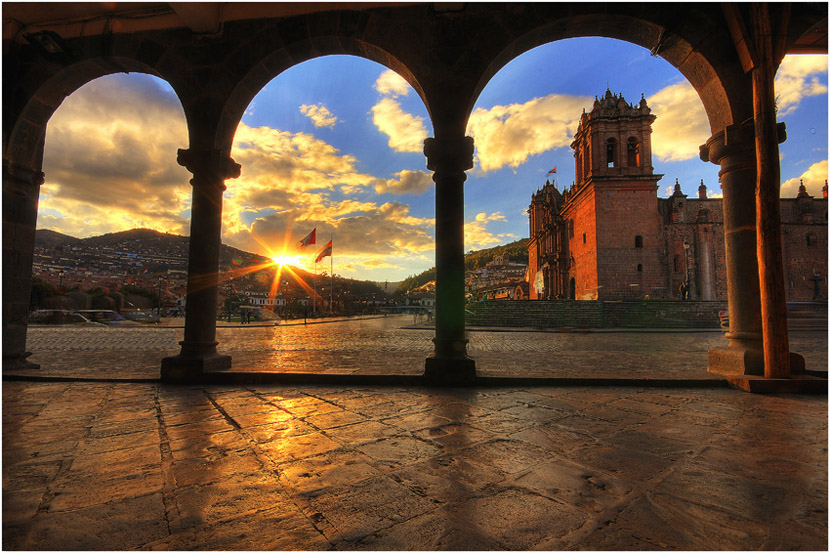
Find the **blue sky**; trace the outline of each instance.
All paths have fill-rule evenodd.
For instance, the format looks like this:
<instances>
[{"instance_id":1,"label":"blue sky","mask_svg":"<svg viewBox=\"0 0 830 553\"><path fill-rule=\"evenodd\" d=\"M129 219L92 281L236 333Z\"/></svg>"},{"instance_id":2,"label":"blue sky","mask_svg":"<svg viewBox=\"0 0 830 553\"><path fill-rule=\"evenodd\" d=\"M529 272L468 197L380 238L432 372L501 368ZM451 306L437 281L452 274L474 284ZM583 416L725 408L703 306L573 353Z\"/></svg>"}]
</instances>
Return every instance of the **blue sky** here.
<instances>
[{"instance_id":1,"label":"blue sky","mask_svg":"<svg viewBox=\"0 0 830 553\"><path fill-rule=\"evenodd\" d=\"M331 56L305 62L278 75L253 99L238 128L232 155L242 166L242 176L226 183L222 240L230 245L263 254L303 255L297 260L306 264L311 254L297 251L297 241L313 228L318 228L318 249L333 237L335 273L348 277L396 281L434 265L434 190L422 151L422 140L433 133L423 102L409 85L382 65L352 56ZM679 72L643 48L611 39L585 38L556 42L534 49L506 65L483 90L471 116L468 132L476 141L475 167L467 173L465 216L466 249L481 249L528 236L526 211L532 192L544 184L547 172L555 166L560 189L574 180L574 160L569 145L580 113L608 88L635 103L644 95L657 118L652 135L655 173L663 174L658 195L667 197L677 178L686 194L694 195L702 178L713 196L718 196L717 166L699 161L696 150L711 135L700 100ZM154 77L133 74L108 76L89 83L67 99L49 123L38 226L83 237L141 226L187 235L190 199L189 174L175 163L176 149L188 146L184 116L172 89ZM816 196L827 177L827 56L791 56L782 63L777 84L779 119L788 123L788 141L781 145L782 197L794 196L800 178Z\"/></svg>"}]
</instances>

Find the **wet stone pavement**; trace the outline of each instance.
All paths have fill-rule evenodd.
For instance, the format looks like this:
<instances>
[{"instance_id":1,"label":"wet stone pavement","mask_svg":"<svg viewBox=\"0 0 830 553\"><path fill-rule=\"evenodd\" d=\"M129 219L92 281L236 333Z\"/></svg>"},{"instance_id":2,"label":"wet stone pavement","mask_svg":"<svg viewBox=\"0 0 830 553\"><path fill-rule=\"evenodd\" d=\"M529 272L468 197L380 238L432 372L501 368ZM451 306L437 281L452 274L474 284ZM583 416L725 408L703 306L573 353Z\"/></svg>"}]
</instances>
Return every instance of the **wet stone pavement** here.
<instances>
[{"instance_id":1,"label":"wet stone pavement","mask_svg":"<svg viewBox=\"0 0 830 553\"><path fill-rule=\"evenodd\" d=\"M715 378L705 373L709 348L727 345L722 332L661 333L623 332L558 333L557 332L468 331L470 357L475 359L478 373L487 376L647 378ZM411 315L320 324L277 326L226 326L217 328L218 351L232 356L234 370L355 374L423 374L425 358L432 352L434 331L428 328L406 328L414 322ZM129 328L107 327L85 328L47 328L29 327L27 344L32 361L41 365L41 369L31 374L115 378L158 378L162 358L178 354L184 330L180 328ZM827 331L791 332L791 349L805 356L808 368L827 370Z\"/></svg>"},{"instance_id":2,"label":"wet stone pavement","mask_svg":"<svg viewBox=\"0 0 830 553\"><path fill-rule=\"evenodd\" d=\"M424 550L827 549L827 396L762 396L727 389L667 390L628 388L436 389L418 388L229 386L183 387L136 383L5 382L3 386L3 548L7 550L149 549L154 550Z\"/></svg>"},{"instance_id":3,"label":"wet stone pavement","mask_svg":"<svg viewBox=\"0 0 830 553\"><path fill-rule=\"evenodd\" d=\"M828 549L827 396L749 394L725 388L557 387L446 388L347 386L205 385L177 386L116 380L132 376L157 378L161 356L177 354L182 329L35 329L29 331L29 346L45 375L110 377L112 382L61 382L3 381L3 548L7 550L431 550ZM470 350L481 373L574 376L629 374L705 378L706 349L724 343L722 334L470 332ZM277 370L418 374L430 349L431 331L407 329L393 318L293 327L219 328L220 351L234 355L234 368ZM813 368L827 365L827 333L792 333L793 350L804 353Z\"/></svg>"}]
</instances>

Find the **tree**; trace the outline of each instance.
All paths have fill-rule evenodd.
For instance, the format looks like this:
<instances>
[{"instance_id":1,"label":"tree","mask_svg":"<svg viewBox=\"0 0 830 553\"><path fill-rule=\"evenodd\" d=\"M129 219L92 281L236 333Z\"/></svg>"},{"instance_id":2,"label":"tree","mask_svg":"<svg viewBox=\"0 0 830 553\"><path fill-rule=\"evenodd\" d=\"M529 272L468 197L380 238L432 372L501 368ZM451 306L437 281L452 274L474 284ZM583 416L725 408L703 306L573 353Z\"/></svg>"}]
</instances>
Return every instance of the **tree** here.
<instances>
[{"instance_id":1,"label":"tree","mask_svg":"<svg viewBox=\"0 0 830 553\"><path fill-rule=\"evenodd\" d=\"M223 309L226 314L231 314L235 313L244 302L244 298L236 293L231 295L226 298L223 304Z\"/></svg>"},{"instance_id":2,"label":"tree","mask_svg":"<svg viewBox=\"0 0 830 553\"><path fill-rule=\"evenodd\" d=\"M43 308L45 299L50 296L57 295L58 292L55 286L37 277L33 277L32 282L30 296L30 311Z\"/></svg>"}]
</instances>

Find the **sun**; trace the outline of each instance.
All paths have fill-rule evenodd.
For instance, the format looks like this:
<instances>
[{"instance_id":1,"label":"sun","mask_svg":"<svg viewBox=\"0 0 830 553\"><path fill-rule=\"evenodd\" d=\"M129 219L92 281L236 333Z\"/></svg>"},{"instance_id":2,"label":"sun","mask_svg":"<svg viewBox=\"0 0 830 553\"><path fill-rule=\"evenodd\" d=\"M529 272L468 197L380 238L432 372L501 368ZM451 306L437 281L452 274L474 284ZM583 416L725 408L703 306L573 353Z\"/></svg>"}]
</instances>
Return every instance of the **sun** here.
<instances>
[{"instance_id":1,"label":"sun","mask_svg":"<svg viewBox=\"0 0 830 553\"><path fill-rule=\"evenodd\" d=\"M299 256L295 255L290 255L283 254L279 255L275 255L271 256L271 260L277 265L283 266L287 265L292 266L297 266L302 265L300 261Z\"/></svg>"}]
</instances>

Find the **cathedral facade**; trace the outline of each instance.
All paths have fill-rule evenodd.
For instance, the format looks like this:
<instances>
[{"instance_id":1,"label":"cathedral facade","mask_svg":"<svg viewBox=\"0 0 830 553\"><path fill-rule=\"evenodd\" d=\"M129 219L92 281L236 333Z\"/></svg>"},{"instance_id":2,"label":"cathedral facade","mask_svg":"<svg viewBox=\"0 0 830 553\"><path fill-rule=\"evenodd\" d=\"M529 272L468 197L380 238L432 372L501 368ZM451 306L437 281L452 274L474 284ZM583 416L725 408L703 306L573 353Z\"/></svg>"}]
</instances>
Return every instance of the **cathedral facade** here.
<instances>
[{"instance_id":1,"label":"cathedral facade","mask_svg":"<svg viewBox=\"0 0 830 553\"><path fill-rule=\"evenodd\" d=\"M583 112L571 146L575 154L575 185L561 192L550 182L533 194L529 208L530 229L528 277L530 299L562 299L605 300L654 298L663 299L727 300L726 271L722 199L707 198L707 188L701 180L696 197L688 198L677 181L671 198L657 198L658 182L663 176L653 172L651 148L651 126L655 118L643 97L638 104L628 104L623 97L608 90L602 98L596 99L591 112ZM802 184L796 199L781 199L782 243L788 301L827 301L827 183L821 199L809 196Z\"/></svg>"}]
</instances>

